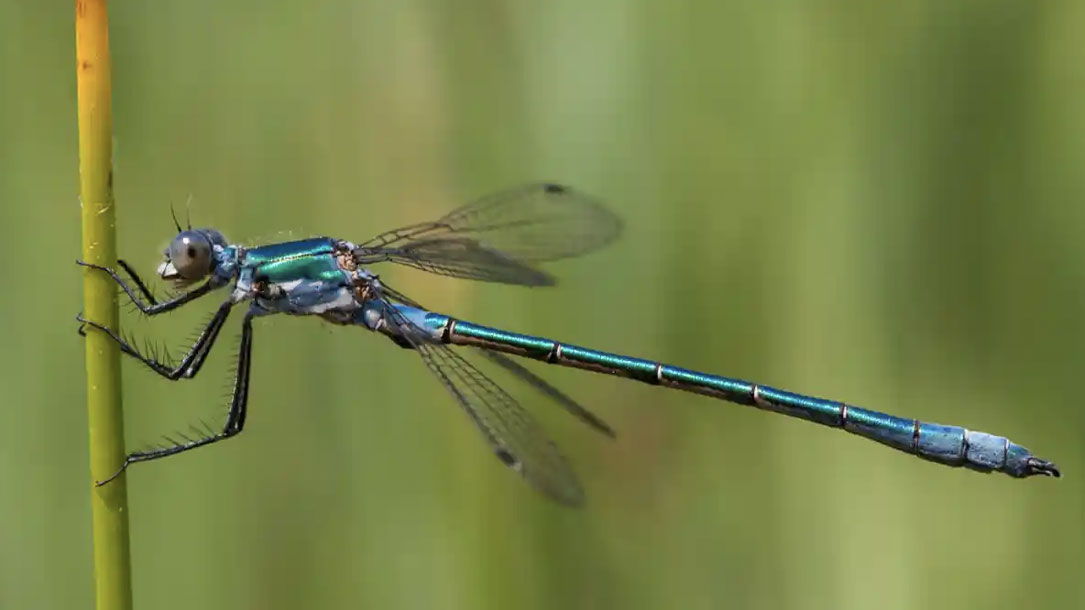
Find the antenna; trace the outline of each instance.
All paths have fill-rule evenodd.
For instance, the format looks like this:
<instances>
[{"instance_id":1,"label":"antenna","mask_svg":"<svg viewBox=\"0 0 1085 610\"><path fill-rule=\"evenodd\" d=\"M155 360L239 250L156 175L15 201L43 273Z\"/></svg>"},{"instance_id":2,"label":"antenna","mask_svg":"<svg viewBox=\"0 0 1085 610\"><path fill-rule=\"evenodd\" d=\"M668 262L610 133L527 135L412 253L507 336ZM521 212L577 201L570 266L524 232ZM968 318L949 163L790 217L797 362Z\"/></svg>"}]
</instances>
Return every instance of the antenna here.
<instances>
[{"instance_id":1,"label":"antenna","mask_svg":"<svg viewBox=\"0 0 1085 610\"><path fill-rule=\"evenodd\" d=\"M182 232L182 229L179 223L176 215L172 201L171 200L170 207L171 217L175 225L176 229L178 233Z\"/></svg>"}]
</instances>

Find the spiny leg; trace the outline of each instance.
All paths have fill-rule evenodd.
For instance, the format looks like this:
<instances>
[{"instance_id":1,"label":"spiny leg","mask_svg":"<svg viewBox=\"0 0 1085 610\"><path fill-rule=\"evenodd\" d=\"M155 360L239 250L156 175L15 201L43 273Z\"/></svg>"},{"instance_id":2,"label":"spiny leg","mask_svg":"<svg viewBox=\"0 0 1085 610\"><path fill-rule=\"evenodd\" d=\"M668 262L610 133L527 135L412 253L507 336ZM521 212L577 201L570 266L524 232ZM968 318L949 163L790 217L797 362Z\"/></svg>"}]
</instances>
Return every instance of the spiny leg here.
<instances>
[{"instance_id":1,"label":"spiny leg","mask_svg":"<svg viewBox=\"0 0 1085 610\"><path fill-rule=\"evenodd\" d=\"M175 367L144 355L114 330L86 319L80 314L76 319L84 325L88 325L105 333L118 344L123 352L139 360L156 373L171 380L194 377L198 373L225 323L233 303L227 300L220 307L208 323L202 330L179 364ZM79 333L85 334L81 325Z\"/></svg>"},{"instance_id":2,"label":"spiny leg","mask_svg":"<svg viewBox=\"0 0 1085 610\"><path fill-rule=\"evenodd\" d=\"M175 309L208 293L219 286L214 283L214 278L210 279L191 291L183 293L173 298L160 302L156 301L143 283L124 262L120 264L132 277L142 295L147 298L149 304L144 302L133 288L112 268L76 260L77 264L108 273L113 279L125 292L142 313L149 315L154 315Z\"/></svg>"},{"instance_id":3,"label":"spiny leg","mask_svg":"<svg viewBox=\"0 0 1085 610\"><path fill-rule=\"evenodd\" d=\"M204 437L168 447L133 453L128 456L118 470L105 480L97 482L97 486L105 485L119 476L132 464L162 458L214 443L236 435L242 431L245 421L251 366L252 330L252 313L247 313L244 319L238 357L238 363L227 421L221 432Z\"/></svg>"},{"instance_id":4,"label":"spiny leg","mask_svg":"<svg viewBox=\"0 0 1085 610\"><path fill-rule=\"evenodd\" d=\"M150 305L154 305L158 302L151 291L147 287L137 272L130 267L127 262L121 259L117 259L117 263L130 277L146 300Z\"/></svg>"},{"instance_id":5,"label":"spiny leg","mask_svg":"<svg viewBox=\"0 0 1085 610\"><path fill-rule=\"evenodd\" d=\"M129 277L136 286L144 298L145 302L150 305L156 305L158 301L153 292L148 287L137 272L125 261L121 259L117 259L117 264ZM129 300L128 306L134 309L138 309L135 302Z\"/></svg>"}]
</instances>

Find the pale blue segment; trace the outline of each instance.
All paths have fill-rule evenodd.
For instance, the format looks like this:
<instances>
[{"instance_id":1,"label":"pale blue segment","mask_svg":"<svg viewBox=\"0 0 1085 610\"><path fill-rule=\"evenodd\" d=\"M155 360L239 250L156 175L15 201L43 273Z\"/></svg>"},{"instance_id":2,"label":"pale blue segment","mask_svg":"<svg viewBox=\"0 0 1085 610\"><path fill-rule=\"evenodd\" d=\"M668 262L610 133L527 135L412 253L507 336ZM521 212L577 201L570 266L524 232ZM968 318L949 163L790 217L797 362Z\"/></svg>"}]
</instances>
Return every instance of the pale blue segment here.
<instances>
[{"instance_id":1,"label":"pale blue segment","mask_svg":"<svg viewBox=\"0 0 1085 610\"><path fill-rule=\"evenodd\" d=\"M970 463L989 469L999 469L1003 467L1006 461L1007 439L982 432L968 432L967 439L966 460Z\"/></svg>"},{"instance_id":2,"label":"pale blue segment","mask_svg":"<svg viewBox=\"0 0 1085 610\"><path fill-rule=\"evenodd\" d=\"M417 308L404 305L395 305L395 307L402 316L415 327L428 331L431 338L437 341L440 341L443 328L430 326L427 322L427 316L428 312Z\"/></svg>"},{"instance_id":3,"label":"pale blue segment","mask_svg":"<svg viewBox=\"0 0 1085 610\"><path fill-rule=\"evenodd\" d=\"M919 425L919 435L916 445L917 454L929 459L949 464L960 464L964 458L965 429L958 427L924 422Z\"/></svg>"}]
</instances>

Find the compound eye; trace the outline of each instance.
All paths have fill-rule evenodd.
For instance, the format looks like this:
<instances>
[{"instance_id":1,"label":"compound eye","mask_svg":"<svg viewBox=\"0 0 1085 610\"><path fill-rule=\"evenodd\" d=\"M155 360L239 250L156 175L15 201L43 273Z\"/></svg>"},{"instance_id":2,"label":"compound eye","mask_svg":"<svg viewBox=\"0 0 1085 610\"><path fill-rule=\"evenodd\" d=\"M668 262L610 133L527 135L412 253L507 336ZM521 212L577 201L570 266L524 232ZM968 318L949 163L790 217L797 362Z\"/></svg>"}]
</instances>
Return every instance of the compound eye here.
<instances>
[{"instance_id":1,"label":"compound eye","mask_svg":"<svg viewBox=\"0 0 1085 610\"><path fill-rule=\"evenodd\" d=\"M197 280L202 278L210 272L212 260L212 246L206 236L196 231L183 231L174 238L169 247L169 261L180 277L186 280Z\"/></svg>"}]
</instances>

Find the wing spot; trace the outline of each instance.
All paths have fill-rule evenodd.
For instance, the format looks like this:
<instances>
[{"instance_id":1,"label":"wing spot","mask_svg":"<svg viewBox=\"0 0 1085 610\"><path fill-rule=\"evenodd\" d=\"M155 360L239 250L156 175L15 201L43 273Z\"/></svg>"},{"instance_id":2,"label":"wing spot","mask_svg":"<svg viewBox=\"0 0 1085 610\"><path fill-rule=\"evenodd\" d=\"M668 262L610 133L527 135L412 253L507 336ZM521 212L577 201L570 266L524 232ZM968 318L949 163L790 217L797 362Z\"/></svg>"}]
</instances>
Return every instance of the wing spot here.
<instances>
[{"instance_id":1,"label":"wing spot","mask_svg":"<svg viewBox=\"0 0 1085 610\"><path fill-rule=\"evenodd\" d=\"M514 467L518 464L518 460L510 453L506 449L502 448L495 449L496 456L507 466Z\"/></svg>"},{"instance_id":2,"label":"wing spot","mask_svg":"<svg viewBox=\"0 0 1085 610\"><path fill-rule=\"evenodd\" d=\"M567 190L567 188L561 185L552 183L548 183L543 186L546 193L557 194L565 193Z\"/></svg>"}]
</instances>

